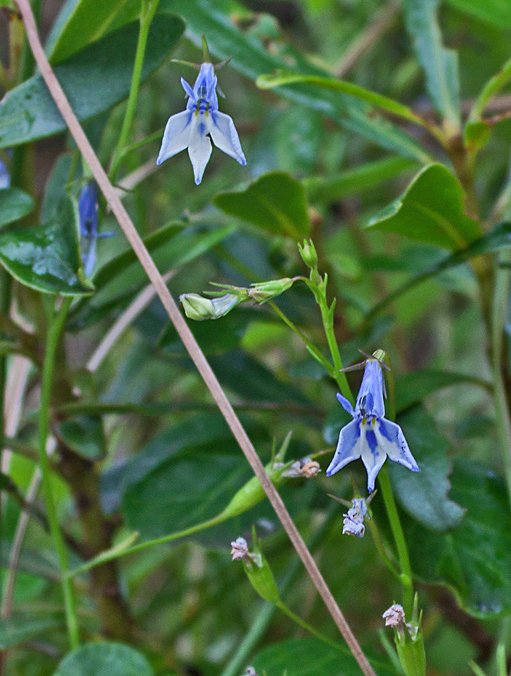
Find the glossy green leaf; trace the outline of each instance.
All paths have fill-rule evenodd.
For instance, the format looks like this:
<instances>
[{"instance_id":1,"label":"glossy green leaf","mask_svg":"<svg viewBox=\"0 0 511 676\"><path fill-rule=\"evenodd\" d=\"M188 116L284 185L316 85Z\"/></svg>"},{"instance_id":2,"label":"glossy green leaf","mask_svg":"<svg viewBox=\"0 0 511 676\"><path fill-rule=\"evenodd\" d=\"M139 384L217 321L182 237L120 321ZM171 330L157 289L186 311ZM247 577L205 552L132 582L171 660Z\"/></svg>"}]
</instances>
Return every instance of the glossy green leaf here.
<instances>
[{"instance_id":1,"label":"glossy green leaf","mask_svg":"<svg viewBox=\"0 0 511 676\"><path fill-rule=\"evenodd\" d=\"M117 0L113 3L102 0L68 0L60 12L56 20L51 34L46 44L46 51L50 61L54 64L64 60L90 43L96 41L105 35L130 22L135 20L140 10L140 0Z\"/></svg>"},{"instance_id":2,"label":"glossy green leaf","mask_svg":"<svg viewBox=\"0 0 511 676\"><path fill-rule=\"evenodd\" d=\"M226 18L220 7L216 7L208 0L161 0L162 6L183 17L199 47L202 33L206 34L211 52L220 59L232 58L231 66L254 81L259 76L288 66L284 59L271 55L255 37L245 33L236 25ZM428 161L428 153L407 134L389 121L373 116L370 109L367 105L348 96L302 84L282 88L278 93L288 98L325 113L350 132L358 133L375 144L402 155L424 162ZM312 63L302 64L302 70L307 69L311 75L326 76L329 74Z\"/></svg>"},{"instance_id":3,"label":"glossy green leaf","mask_svg":"<svg viewBox=\"0 0 511 676\"><path fill-rule=\"evenodd\" d=\"M266 673L270 676L310 676L314 674L320 674L332 676L359 676L360 668L351 653L344 647L336 650L318 639L306 637L305 638L284 640L270 645L257 653L250 662L259 675ZM380 660L371 660L373 666L379 674L385 675L395 673Z\"/></svg>"},{"instance_id":4,"label":"glossy green leaf","mask_svg":"<svg viewBox=\"0 0 511 676\"><path fill-rule=\"evenodd\" d=\"M457 53L443 47L441 34L437 19L437 10L440 0L404 0L403 6L407 30L412 38L418 59L425 73L427 89L435 107L449 122L453 129L458 129L460 122L458 63Z\"/></svg>"},{"instance_id":5,"label":"glossy green leaf","mask_svg":"<svg viewBox=\"0 0 511 676\"><path fill-rule=\"evenodd\" d=\"M389 205L382 211L371 218L368 227L402 234L416 240L453 250L462 249L483 234L480 224L466 215L464 208L464 195L461 185L451 172L443 164L431 164L421 170L412 181L403 195Z\"/></svg>"},{"instance_id":6,"label":"glossy green leaf","mask_svg":"<svg viewBox=\"0 0 511 676\"><path fill-rule=\"evenodd\" d=\"M87 459L96 460L103 458L106 453L106 445L101 417L89 415L84 415L63 420L58 427L58 435L66 445L79 455Z\"/></svg>"},{"instance_id":7,"label":"glossy green leaf","mask_svg":"<svg viewBox=\"0 0 511 676\"><path fill-rule=\"evenodd\" d=\"M97 290L92 298L78 305L71 314L70 329L81 329L97 321L114 309L118 312L148 282L145 274L134 252L130 249L110 261L99 270L93 279ZM181 223L170 223L145 238L144 242L160 270L164 272L181 267L201 256L224 239L234 230L230 227L208 229L186 226Z\"/></svg>"},{"instance_id":8,"label":"glossy green leaf","mask_svg":"<svg viewBox=\"0 0 511 676\"><path fill-rule=\"evenodd\" d=\"M0 649L5 650L26 642L31 641L39 637L47 636L51 630L63 627L63 619L54 617L43 616L39 617L33 613L31 614L16 614L8 618L4 618L0 619Z\"/></svg>"},{"instance_id":9,"label":"glossy green leaf","mask_svg":"<svg viewBox=\"0 0 511 676\"><path fill-rule=\"evenodd\" d=\"M511 28L511 4L506 0L485 0L482 2L479 0L446 0L450 5L467 14L490 24L500 29Z\"/></svg>"},{"instance_id":10,"label":"glossy green leaf","mask_svg":"<svg viewBox=\"0 0 511 676\"><path fill-rule=\"evenodd\" d=\"M79 231L77 207L71 199L65 199L56 222L39 226L11 229L0 233L0 261L9 272L21 283L44 293L67 295L88 295L94 291L94 287L84 274L79 249Z\"/></svg>"},{"instance_id":11,"label":"glossy green leaf","mask_svg":"<svg viewBox=\"0 0 511 676\"><path fill-rule=\"evenodd\" d=\"M102 641L85 644L67 654L57 667L54 676L102 676L154 676L154 671L146 659L141 653L126 645L119 643Z\"/></svg>"},{"instance_id":12,"label":"glossy green leaf","mask_svg":"<svg viewBox=\"0 0 511 676\"><path fill-rule=\"evenodd\" d=\"M417 166L416 162L407 158L392 157L367 163L353 169L348 169L338 174L324 177L312 177L304 179L303 181L309 200L313 201L330 202L341 199L348 195L360 195L370 190L376 186L401 174Z\"/></svg>"},{"instance_id":13,"label":"glossy green leaf","mask_svg":"<svg viewBox=\"0 0 511 676\"><path fill-rule=\"evenodd\" d=\"M395 493L404 509L420 523L428 528L437 532L443 532L456 527L463 519L465 510L449 498L451 465L447 457L448 444L435 428L434 422L422 409L416 409L398 418L410 448L420 468L420 473L413 473L395 463L389 462L389 469Z\"/></svg>"},{"instance_id":14,"label":"glossy green leaf","mask_svg":"<svg viewBox=\"0 0 511 676\"><path fill-rule=\"evenodd\" d=\"M20 189L13 188L0 189L0 227L20 219L30 213L34 207L34 203L32 197Z\"/></svg>"},{"instance_id":15,"label":"glossy green leaf","mask_svg":"<svg viewBox=\"0 0 511 676\"><path fill-rule=\"evenodd\" d=\"M455 462L451 478L452 484L451 497L467 511L461 523L455 530L441 537L416 523L407 522L405 528L412 561L412 568L419 578L429 583L448 585L455 593L462 607L469 613L482 618L511 613L511 532L508 518L509 504L504 481L497 477L491 470L464 459Z\"/></svg>"},{"instance_id":16,"label":"glossy green leaf","mask_svg":"<svg viewBox=\"0 0 511 676\"><path fill-rule=\"evenodd\" d=\"M79 120L85 121L105 112L128 96L130 86L138 32L138 23L131 23L82 50L55 68L55 72ZM40 75L35 75L8 93L0 104L0 147L10 147L63 132L67 128ZM157 14L151 26L141 79L146 80L162 63L178 42L184 27L180 18L164 14Z\"/></svg>"},{"instance_id":17,"label":"glossy green leaf","mask_svg":"<svg viewBox=\"0 0 511 676\"><path fill-rule=\"evenodd\" d=\"M450 371L423 370L401 375L396 378L396 409L398 413L424 401L427 396L441 389L448 387L459 385L475 385L481 387L491 385L472 375L467 375Z\"/></svg>"},{"instance_id":18,"label":"glossy green leaf","mask_svg":"<svg viewBox=\"0 0 511 676\"><path fill-rule=\"evenodd\" d=\"M310 84L318 87L337 92L350 96L402 118L408 121L423 125L423 120L414 114L410 108L390 98L350 82L329 77L316 75L295 73L283 71L274 74L261 75L257 78L256 85L262 89L272 89L276 87L293 84Z\"/></svg>"},{"instance_id":19,"label":"glossy green leaf","mask_svg":"<svg viewBox=\"0 0 511 676\"><path fill-rule=\"evenodd\" d=\"M275 235L284 235L300 241L310 233L310 221L308 213L305 191L301 183L288 174L281 172L271 172L261 177L254 182L244 191L223 193L217 195L214 201L217 206L230 215L235 216Z\"/></svg>"}]
</instances>

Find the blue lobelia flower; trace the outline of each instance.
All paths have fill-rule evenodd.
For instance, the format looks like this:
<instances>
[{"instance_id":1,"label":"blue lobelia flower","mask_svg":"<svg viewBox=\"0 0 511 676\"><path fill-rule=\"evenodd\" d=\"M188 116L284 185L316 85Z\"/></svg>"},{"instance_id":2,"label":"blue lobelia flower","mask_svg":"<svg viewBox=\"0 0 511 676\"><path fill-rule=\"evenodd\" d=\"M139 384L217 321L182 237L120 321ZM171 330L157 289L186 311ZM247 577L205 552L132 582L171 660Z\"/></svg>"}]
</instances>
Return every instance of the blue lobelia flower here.
<instances>
[{"instance_id":1,"label":"blue lobelia flower","mask_svg":"<svg viewBox=\"0 0 511 676\"><path fill-rule=\"evenodd\" d=\"M158 166L187 147L194 172L195 183L199 185L212 151L211 140L221 150L245 167L246 161L235 126L231 117L218 111L217 82L213 64L206 62L201 65L199 74L192 89L188 82L181 77L181 82L188 98L186 110L170 117L166 125L159 154L156 162Z\"/></svg>"},{"instance_id":2,"label":"blue lobelia flower","mask_svg":"<svg viewBox=\"0 0 511 676\"><path fill-rule=\"evenodd\" d=\"M78 202L80 230L82 241L82 260L84 267L85 274L90 277L92 274L96 265L96 248L98 239L112 236L114 234L109 232L101 233L98 232L98 197L96 185L94 181L89 181L81 191Z\"/></svg>"},{"instance_id":3,"label":"blue lobelia flower","mask_svg":"<svg viewBox=\"0 0 511 676\"><path fill-rule=\"evenodd\" d=\"M336 394L338 401L354 419L341 429L335 454L326 472L327 477L332 475L354 460L362 458L368 475L368 491L373 492L376 477L387 457L413 471L418 472L419 468L409 448L400 426L385 418L384 393L384 384L382 370L379 360L375 358L368 358L365 364L365 371L354 409L349 401L340 394Z\"/></svg>"},{"instance_id":4,"label":"blue lobelia flower","mask_svg":"<svg viewBox=\"0 0 511 676\"><path fill-rule=\"evenodd\" d=\"M0 189L10 188L10 176L6 166L4 162L0 159Z\"/></svg>"}]
</instances>

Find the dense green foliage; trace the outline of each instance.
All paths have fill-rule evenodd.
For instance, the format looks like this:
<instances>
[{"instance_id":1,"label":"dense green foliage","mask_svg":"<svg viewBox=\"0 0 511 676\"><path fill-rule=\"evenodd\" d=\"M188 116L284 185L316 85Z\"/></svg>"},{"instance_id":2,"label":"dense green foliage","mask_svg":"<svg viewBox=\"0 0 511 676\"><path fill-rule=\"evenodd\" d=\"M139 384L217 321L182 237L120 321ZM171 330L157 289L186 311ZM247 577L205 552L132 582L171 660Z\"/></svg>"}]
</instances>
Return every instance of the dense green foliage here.
<instances>
[{"instance_id":1,"label":"dense green foliage","mask_svg":"<svg viewBox=\"0 0 511 676\"><path fill-rule=\"evenodd\" d=\"M416 674L433 674L504 674L511 649L511 385L509 303L511 243L510 9L507 2L471 0L264 0L33 0L47 55L78 119L174 298L182 294L189 327L212 367L376 674ZM361 671L333 622L288 537L101 192L98 196L98 228L83 216L83 191L94 180L32 56L16 0L0 0L3 41L0 52L0 408L4 411L1 468L1 563L0 674L139 676L185 674L239 676L251 665L258 676L352 675ZM386 417L399 423L421 471L416 473L387 460L372 494L363 538L342 536L343 518L353 497L367 497L367 476L359 459L329 478L325 474L341 430L352 419L336 400L336 391L354 403L362 374L343 370L380 350L387 386ZM216 147L198 187L186 151L155 166L166 120L185 109L180 76L193 83L198 72L188 65L208 60L203 35L217 69L220 111L233 117L248 164ZM412 628L383 629L382 613L394 603L402 604ZM228 552L237 537L247 538L251 553L233 557Z\"/></svg>"}]
</instances>

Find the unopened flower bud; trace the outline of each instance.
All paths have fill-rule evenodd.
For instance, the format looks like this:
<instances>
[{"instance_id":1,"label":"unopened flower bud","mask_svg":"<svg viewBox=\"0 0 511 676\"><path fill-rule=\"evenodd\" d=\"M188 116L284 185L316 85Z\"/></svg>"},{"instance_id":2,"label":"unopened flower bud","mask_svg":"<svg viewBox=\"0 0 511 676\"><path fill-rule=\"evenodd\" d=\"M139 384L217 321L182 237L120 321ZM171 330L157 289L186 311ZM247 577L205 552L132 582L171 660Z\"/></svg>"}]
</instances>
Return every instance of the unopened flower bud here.
<instances>
[{"instance_id":1,"label":"unopened flower bud","mask_svg":"<svg viewBox=\"0 0 511 676\"><path fill-rule=\"evenodd\" d=\"M280 596L274 576L268 563L261 550L260 543L256 538L254 529L253 534L253 550L248 557L242 559L243 566L248 578L256 592L265 600L275 604L280 603Z\"/></svg>"},{"instance_id":2,"label":"unopened flower bud","mask_svg":"<svg viewBox=\"0 0 511 676\"><path fill-rule=\"evenodd\" d=\"M240 303L240 298L234 294L228 294L215 298L210 299L194 293L180 294L179 299L188 318L197 321L201 321L213 319L217 319L224 316Z\"/></svg>"},{"instance_id":3,"label":"unopened flower bud","mask_svg":"<svg viewBox=\"0 0 511 676\"><path fill-rule=\"evenodd\" d=\"M251 284L251 288L249 291L250 298L256 302L261 304L281 294L290 288L293 284L295 280L291 278L283 278L276 280L271 280L264 282Z\"/></svg>"},{"instance_id":4,"label":"unopened flower bud","mask_svg":"<svg viewBox=\"0 0 511 676\"><path fill-rule=\"evenodd\" d=\"M238 537L235 541L231 542L231 557L232 561L242 560L249 555L248 546L247 541L242 537Z\"/></svg>"},{"instance_id":5,"label":"unopened flower bud","mask_svg":"<svg viewBox=\"0 0 511 676\"><path fill-rule=\"evenodd\" d=\"M305 264L308 267L312 269L316 268L318 263L318 258L316 250L314 244L312 240L304 240L302 245L298 244L299 252L302 259Z\"/></svg>"}]
</instances>

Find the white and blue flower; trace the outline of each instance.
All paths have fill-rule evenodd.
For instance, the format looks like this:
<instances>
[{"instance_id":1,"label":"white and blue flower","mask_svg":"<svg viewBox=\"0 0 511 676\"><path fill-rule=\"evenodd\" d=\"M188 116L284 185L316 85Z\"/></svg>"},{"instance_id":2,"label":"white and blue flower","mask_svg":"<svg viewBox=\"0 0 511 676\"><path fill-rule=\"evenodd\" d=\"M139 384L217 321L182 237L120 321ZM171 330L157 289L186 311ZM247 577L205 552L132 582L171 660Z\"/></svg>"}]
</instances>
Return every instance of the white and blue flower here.
<instances>
[{"instance_id":1,"label":"white and blue flower","mask_svg":"<svg viewBox=\"0 0 511 676\"><path fill-rule=\"evenodd\" d=\"M103 238L110 237L114 234L109 232L100 233L98 230L98 195L96 185L94 181L89 181L83 188L80 194L78 202L82 256L85 274L90 277L92 275L96 265L97 240Z\"/></svg>"},{"instance_id":2,"label":"white and blue flower","mask_svg":"<svg viewBox=\"0 0 511 676\"><path fill-rule=\"evenodd\" d=\"M211 141L221 150L245 167L246 161L235 126L231 117L218 111L217 82L213 64L206 62L201 65L199 74L192 89L187 81L181 78L181 82L188 98L186 110L170 117L166 125L159 154L156 162L158 166L166 160L187 148L194 172L195 182L199 186L212 151Z\"/></svg>"},{"instance_id":3,"label":"white and blue flower","mask_svg":"<svg viewBox=\"0 0 511 676\"><path fill-rule=\"evenodd\" d=\"M363 378L354 409L349 401L340 394L336 394L338 401L354 420L341 429L335 454L326 472L326 476L331 476L352 461L362 458L368 475L368 491L373 492L376 477L387 457L414 472L418 472L419 468L409 448L400 426L385 418L384 393L384 384L381 364L377 358L369 358L366 362Z\"/></svg>"}]
</instances>

